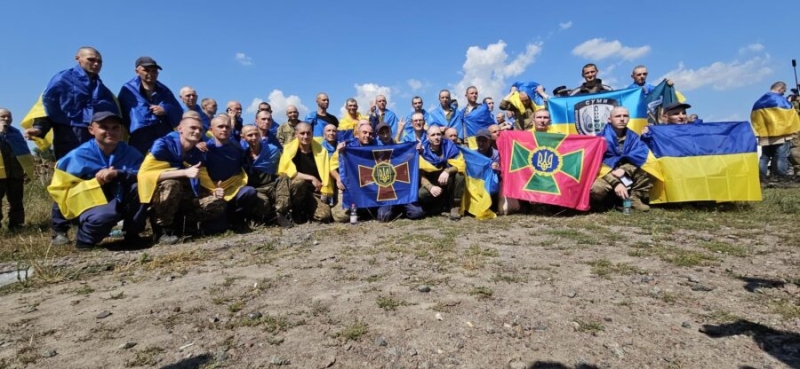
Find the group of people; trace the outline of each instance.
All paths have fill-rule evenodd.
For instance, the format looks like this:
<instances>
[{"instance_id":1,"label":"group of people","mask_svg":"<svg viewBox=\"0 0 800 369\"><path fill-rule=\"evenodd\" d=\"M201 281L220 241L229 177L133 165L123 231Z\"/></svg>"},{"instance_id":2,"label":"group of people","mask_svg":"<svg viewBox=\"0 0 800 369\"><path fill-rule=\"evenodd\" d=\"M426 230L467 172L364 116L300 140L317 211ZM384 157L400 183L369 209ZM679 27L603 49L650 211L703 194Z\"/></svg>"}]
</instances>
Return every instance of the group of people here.
<instances>
[{"instance_id":1,"label":"group of people","mask_svg":"<svg viewBox=\"0 0 800 369\"><path fill-rule=\"evenodd\" d=\"M228 101L225 114L217 114L217 102L209 97L199 100L193 87L181 87L178 98L157 79L162 68L152 57L142 56L135 61L135 77L123 85L116 97L98 77L104 61L99 51L91 47L80 47L75 58L77 66L54 75L41 97L44 114L25 124L22 132L10 126L11 112L0 108L0 151L6 171L0 170L0 197L6 192L11 203L9 228L19 227L25 219L21 203L23 172L15 166L8 138L44 139L52 131L52 146L58 163L48 191L54 201L52 212L53 245L69 244L68 230L77 224L76 247L88 249L101 242L121 220L126 241L138 242L149 218L156 243L175 244L184 236L200 232L248 229L251 224L275 224L284 228L308 221L348 221L351 209L341 203L346 188L339 173L339 156L347 147L415 142L420 155L419 200L409 204L357 210L360 215L387 222L402 216L413 219L442 214L456 221L463 216L461 203L465 188L465 163L458 146L467 144L464 120L480 109L494 110L491 97L478 102L478 88L466 89L466 106L460 110L448 90L439 91L437 107L426 112L422 98L416 95L411 101L413 111L402 119L388 109L386 96L376 96L367 115L360 113L356 99L345 101L346 114L339 118L328 112L329 98L324 92L316 96L317 108L301 120L297 106L286 107L287 122L276 124L269 103L260 103L253 124L243 123L241 102ZM610 172L597 178L590 192L594 206L605 207L629 197L635 209L648 211L647 195L652 183L642 168L642 137L626 127L631 115L625 107L613 108L602 136L608 141L605 157L615 164ZM500 173L500 159L495 142L503 130L549 131L551 120L548 110L534 101L546 103L550 97L540 85L534 91L514 87L501 102L497 123L477 132L475 150L492 160L492 169ZM586 82L574 89L555 88L554 96L588 94L611 90L598 77L597 65L587 64L581 71ZM661 121L670 124L691 123L686 102L663 107ZM633 84L646 94L652 91L645 66L637 66L632 73ZM523 108L510 102L512 96L518 97Z\"/></svg>"}]
</instances>

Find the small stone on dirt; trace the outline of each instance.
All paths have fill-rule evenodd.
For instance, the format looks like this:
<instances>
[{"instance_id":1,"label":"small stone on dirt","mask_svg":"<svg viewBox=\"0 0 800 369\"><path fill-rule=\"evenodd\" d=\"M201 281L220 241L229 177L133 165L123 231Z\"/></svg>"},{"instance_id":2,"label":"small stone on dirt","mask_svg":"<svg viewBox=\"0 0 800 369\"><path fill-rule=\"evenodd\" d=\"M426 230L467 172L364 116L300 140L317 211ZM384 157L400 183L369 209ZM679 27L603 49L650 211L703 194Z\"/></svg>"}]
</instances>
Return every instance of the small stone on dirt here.
<instances>
[{"instance_id":1,"label":"small stone on dirt","mask_svg":"<svg viewBox=\"0 0 800 369\"><path fill-rule=\"evenodd\" d=\"M653 287L649 292L649 293L652 297L657 298L661 292L660 288L658 287Z\"/></svg>"},{"instance_id":2,"label":"small stone on dirt","mask_svg":"<svg viewBox=\"0 0 800 369\"><path fill-rule=\"evenodd\" d=\"M375 339L375 344L379 346L387 346L388 344L384 337L379 337Z\"/></svg>"},{"instance_id":3,"label":"small stone on dirt","mask_svg":"<svg viewBox=\"0 0 800 369\"><path fill-rule=\"evenodd\" d=\"M570 298L575 298L577 295L578 294L574 291L569 291L567 295Z\"/></svg>"},{"instance_id":4,"label":"small stone on dirt","mask_svg":"<svg viewBox=\"0 0 800 369\"><path fill-rule=\"evenodd\" d=\"M40 355L45 358L50 358L55 356L58 354L56 350L47 350Z\"/></svg>"},{"instance_id":5,"label":"small stone on dirt","mask_svg":"<svg viewBox=\"0 0 800 369\"><path fill-rule=\"evenodd\" d=\"M418 353L416 349L412 348L411 347L408 351L408 355L414 357L412 356L416 356Z\"/></svg>"},{"instance_id":6,"label":"small stone on dirt","mask_svg":"<svg viewBox=\"0 0 800 369\"><path fill-rule=\"evenodd\" d=\"M689 282L695 283L699 283L700 281L696 276L692 275L688 275L687 279L688 279Z\"/></svg>"},{"instance_id":7,"label":"small stone on dirt","mask_svg":"<svg viewBox=\"0 0 800 369\"><path fill-rule=\"evenodd\" d=\"M442 321L443 320L443 316L441 315L442 314L437 312L435 315L435 319L439 321Z\"/></svg>"},{"instance_id":8,"label":"small stone on dirt","mask_svg":"<svg viewBox=\"0 0 800 369\"><path fill-rule=\"evenodd\" d=\"M120 345L119 345L118 349L122 350L126 350L134 347L138 344L135 342L126 342Z\"/></svg>"},{"instance_id":9,"label":"small stone on dirt","mask_svg":"<svg viewBox=\"0 0 800 369\"><path fill-rule=\"evenodd\" d=\"M102 311L104 312L99 313L96 318L99 319L103 319L108 317L112 315L112 313L107 311Z\"/></svg>"},{"instance_id":10,"label":"small stone on dirt","mask_svg":"<svg viewBox=\"0 0 800 369\"><path fill-rule=\"evenodd\" d=\"M431 290L430 286L426 285L420 285L417 290L420 292L425 293L427 293L431 291Z\"/></svg>"},{"instance_id":11,"label":"small stone on dirt","mask_svg":"<svg viewBox=\"0 0 800 369\"><path fill-rule=\"evenodd\" d=\"M508 363L508 369L526 369L530 367L528 363L521 361L512 361Z\"/></svg>"},{"instance_id":12,"label":"small stone on dirt","mask_svg":"<svg viewBox=\"0 0 800 369\"><path fill-rule=\"evenodd\" d=\"M695 284L697 285L693 285L691 288L692 291L705 292L713 291L715 288L713 287L700 284Z\"/></svg>"},{"instance_id":13,"label":"small stone on dirt","mask_svg":"<svg viewBox=\"0 0 800 369\"><path fill-rule=\"evenodd\" d=\"M289 365L290 361L287 359L276 355L272 355L269 360L269 364L274 365L280 366L285 365Z\"/></svg>"},{"instance_id":14,"label":"small stone on dirt","mask_svg":"<svg viewBox=\"0 0 800 369\"><path fill-rule=\"evenodd\" d=\"M262 313L258 312L252 312L248 314L248 318L251 320L256 320L262 318Z\"/></svg>"},{"instance_id":15,"label":"small stone on dirt","mask_svg":"<svg viewBox=\"0 0 800 369\"><path fill-rule=\"evenodd\" d=\"M535 325L533 329L538 332L542 332L547 330L547 325L541 323L537 323L539 324Z\"/></svg>"},{"instance_id":16,"label":"small stone on dirt","mask_svg":"<svg viewBox=\"0 0 800 369\"><path fill-rule=\"evenodd\" d=\"M681 327L683 328L690 329L691 327L691 323L690 323L686 321L684 321L683 323L682 321Z\"/></svg>"}]
</instances>

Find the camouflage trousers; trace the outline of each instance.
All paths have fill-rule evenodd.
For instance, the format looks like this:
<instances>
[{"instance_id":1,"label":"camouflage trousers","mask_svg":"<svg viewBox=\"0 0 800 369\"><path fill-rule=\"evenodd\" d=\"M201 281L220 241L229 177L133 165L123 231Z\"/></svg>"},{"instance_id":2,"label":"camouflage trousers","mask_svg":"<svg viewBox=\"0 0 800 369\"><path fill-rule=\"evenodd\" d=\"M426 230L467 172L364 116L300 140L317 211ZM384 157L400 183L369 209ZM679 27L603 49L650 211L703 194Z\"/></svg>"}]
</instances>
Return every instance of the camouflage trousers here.
<instances>
[{"instance_id":1,"label":"camouflage trousers","mask_svg":"<svg viewBox=\"0 0 800 369\"><path fill-rule=\"evenodd\" d=\"M331 209L329 205L323 201L320 194L315 193L315 189L311 182L297 178L293 178L289 185L291 201L292 216L294 220L302 222L303 219L307 219L310 216L313 220L321 222L330 222L332 218Z\"/></svg>"},{"instance_id":2,"label":"camouflage trousers","mask_svg":"<svg viewBox=\"0 0 800 369\"><path fill-rule=\"evenodd\" d=\"M796 134L790 139L791 147L789 157L789 161L791 166L793 170L793 174L796 176L800 176L800 137Z\"/></svg>"},{"instance_id":3,"label":"camouflage trousers","mask_svg":"<svg viewBox=\"0 0 800 369\"><path fill-rule=\"evenodd\" d=\"M188 222L199 222L224 216L226 208L226 202L222 199L216 198L207 191L202 190L201 197L196 197L192 190L188 180L182 179L171 179L159 182L156 190L151 201L150 208L152 212L156 225L168 228L172 227L177 214L181 214L187 218Z\"/></svg>"},{"instance_id":4,"label":"camouflage trousers","mask_svg":"<svg viewBox=\"0 0 800 369\"><path fill-rule=\"evenodd\" d=\"M633 182L629 191L630 197L636 197L643 201L649 199L649 192L652 187L652 181L646 171L629 164L625 164L619 167L625 171L625 173ZM608 202L613 194L613 199L617 199L614 192L614 188L605 178L597 178L591 187L591 199L594 204L604 204ZM610 173L605 176L611 176Z\"/></svg>"},{"instance_id":5,"label":"camouflage trousers","mask_svg":"<svg viewBox=\"0 0 800 369\"><path fill-rule=\"evenodd\" d=\"M272 181L268 183L255 188L257 195L258 201L254 209L254 214L258 217L269 219L274 217L276 213L285 215L289 210L291 198L290 184L291 180L285 175L280 175Z\"/></svg>"}]
</instances>

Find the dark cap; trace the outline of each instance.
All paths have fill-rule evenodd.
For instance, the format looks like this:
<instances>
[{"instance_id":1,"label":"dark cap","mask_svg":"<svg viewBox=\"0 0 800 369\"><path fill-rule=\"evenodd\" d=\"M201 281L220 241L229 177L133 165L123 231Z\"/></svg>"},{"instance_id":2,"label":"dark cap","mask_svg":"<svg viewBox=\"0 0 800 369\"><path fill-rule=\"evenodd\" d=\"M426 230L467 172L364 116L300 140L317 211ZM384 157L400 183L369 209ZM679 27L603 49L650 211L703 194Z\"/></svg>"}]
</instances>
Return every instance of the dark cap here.
<instances>
[{"instance_id":1,"label":"dark cap","mask_svg":"<svg viewBox=\"0 0 800 369\"><path fill-rule=\"evenodd\" d=\"M683 109L683 110L691 108L691 105L684 103L678 102L674 102L663 107L662 111L666 113L667 112L675 110Z\"/></svg>"},{"instance_id":2,"label":"dark cap","mask_svg":"<svg viewBox=\"0 0 800 369\"><path fill-rule=\"evenodd\" d=\"M122 123L122 118L118 115L112 112L108 111L102 111L98 112L95 112L92 117L92 122L100 122L109 119L113 119L119 122L120 123Z\"/></svg>"},{"instance_id":3,"label":"dark cap","mask_svg":"<svg viewBox=\"0 0 800 369\"><path fill-rule=\"evenodd\" d=\"M162 70L162 69L157 63L155 60L148 56L140 56L136 61L136 69L140 66L146 67L155 66L157 69Z\"/></svg>"},{"instance_id":4,"label":"dark cap","mask_svg":"<svg viewBox=\"0 0 800 369\"><path fill-rule=\"evenodd\" d=\"M482 137L487 139L491 139L491 134L488 129L480 129L476 134L476 138L478 138Z\"/></svg>"},{"instance_id":5,"label":"dark cap","mask_svg":"<svg viewBox=\"0 0 800 369\"><path fill-rule=\"evenodd\" d=\"M376 132L380 132L383 128L391 129L391 128L388 124L384 123L379 123L376 128Z\"/></svg>"}]
</instances>

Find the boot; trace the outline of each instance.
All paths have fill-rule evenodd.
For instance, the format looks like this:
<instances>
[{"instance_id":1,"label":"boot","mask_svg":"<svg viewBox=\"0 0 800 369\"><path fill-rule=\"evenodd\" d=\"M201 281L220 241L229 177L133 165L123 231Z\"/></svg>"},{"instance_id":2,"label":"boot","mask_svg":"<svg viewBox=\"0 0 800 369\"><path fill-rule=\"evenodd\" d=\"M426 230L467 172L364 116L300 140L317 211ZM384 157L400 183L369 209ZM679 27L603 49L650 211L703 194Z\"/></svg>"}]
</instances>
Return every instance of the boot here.
<instances>
[{"instance_id":1,"label":"boot","mask_svg":"<svg viewBox=\"0 0 800 369\"><path fill-rule=\"evenodd\" d=\"M174 230L170 227L162 227L162 234L158 238L157 243L165 245L172 245L176 244L180 239L174 234Z\"/></svg>"},{"instance_id":2,"label":"boot","mask_svg":"<svg viewBox=\"0 0 800 369\"><path fill-rule=\"evenodd\" d=\"M636 211L647 212L650 210L650 206L644 203L639 196L632 196L631 199L631 204L632 208Z\"/></svg>"}]
</instances>

